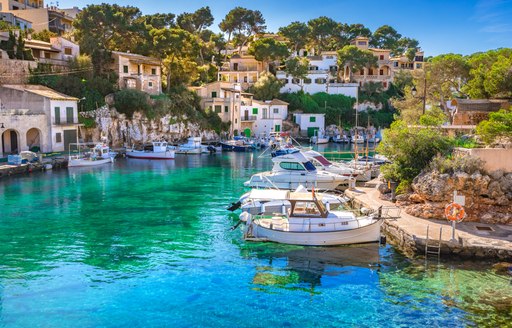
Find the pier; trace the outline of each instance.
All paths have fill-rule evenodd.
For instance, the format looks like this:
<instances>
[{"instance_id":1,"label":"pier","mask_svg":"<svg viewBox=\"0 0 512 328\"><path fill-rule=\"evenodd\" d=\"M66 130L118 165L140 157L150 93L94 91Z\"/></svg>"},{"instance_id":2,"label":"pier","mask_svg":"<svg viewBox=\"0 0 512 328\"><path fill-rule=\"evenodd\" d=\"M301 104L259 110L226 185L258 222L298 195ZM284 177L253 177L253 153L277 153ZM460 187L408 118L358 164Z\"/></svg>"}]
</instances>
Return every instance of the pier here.
<instances>
[{"instance_id":1,"label":"pier","mask_svg":"<svg viewBox=\"0 0 512 328\"><path fill-rule=\"evenodd\" d=\"M455 240L452 239L452 226L447 220L429 220L420 218L407 214L393 203L379 198L380 194L376 187L359 187L345 192L358 206L362 206L376 210L382 206L387 209L397 208L395 212L391 210L383 214L387 216L382 227L384 233L390 243L398 248L408 256L425 255L427 242L427 231L429 231L429 246L433 242L439 245L441 256L447 256L465 258L508 260L512 259L512 229L505 225L495 225L473 222L462 222L456 224Z\"/></svg>"}]
</instances>

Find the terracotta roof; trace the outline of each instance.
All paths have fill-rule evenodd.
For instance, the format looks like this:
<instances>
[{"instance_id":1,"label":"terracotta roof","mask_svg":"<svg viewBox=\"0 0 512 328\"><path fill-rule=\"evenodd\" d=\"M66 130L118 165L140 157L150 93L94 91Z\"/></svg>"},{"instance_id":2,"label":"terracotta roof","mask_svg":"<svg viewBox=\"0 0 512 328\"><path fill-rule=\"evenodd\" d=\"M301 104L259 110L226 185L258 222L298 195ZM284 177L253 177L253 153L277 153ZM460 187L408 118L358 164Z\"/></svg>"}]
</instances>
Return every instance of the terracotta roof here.
<instances>
[{"instance_id":1,"label":"terracotta roof","mask_svg":"<svg viewBox=\"0 0 512 328\"><path fill-rule=\"evenodd\" d=\"M507 100L499 100L477 99L455 99L453 104L457 106L457 111L481 111L488 112L497 111L505 107L510 104Z\"/></svg>"},{"instance_id":2,"label":"terracotta roof","mask_svg":"<svg viewBox=\"0 0 512 328\"><path fill-rule=\"evenodd\" d=\"M272 105L288 105L289 103L283 101L278 99L274 99L269 103Z\"/></svg>"},{"instance_id":3,"label":"terracotta roof","mask_svg":"<svg viewBox=\"0 0 512 328\"><path fill-rule=\"evenodd\" d=\"M80 99L66 95L44 86L40 85L26 85L20 84L18 85L1 85L0 87L21 91L29 92L53 100L62 100L77 101Z\"/></svg>"},{"instance_id":4,"label":"terracotta roof","mask_svg":"<svg viewBox=\"0 0 512 328\"><path fill-rule=\"evenodd\" d=\"M26 48L35 49L53 52L62 52L58 49L53 47L51 43L46 42L38 40L31 40L25 39L25 46Z\"/></svg>"},{"instance_id":5,"label":"terracotta roof","mask_svg":"<svg viewBox=\"0 0 512 328\"><path fill-rule=\"evenodd\" d=\"M137 63L147 63L156 65L160 65L161 61L159 59L138 54L129 53L125 52L112 51L112 55L113 54L126 57L130 57L131 60Z\"/></svg>"}]
</instances>

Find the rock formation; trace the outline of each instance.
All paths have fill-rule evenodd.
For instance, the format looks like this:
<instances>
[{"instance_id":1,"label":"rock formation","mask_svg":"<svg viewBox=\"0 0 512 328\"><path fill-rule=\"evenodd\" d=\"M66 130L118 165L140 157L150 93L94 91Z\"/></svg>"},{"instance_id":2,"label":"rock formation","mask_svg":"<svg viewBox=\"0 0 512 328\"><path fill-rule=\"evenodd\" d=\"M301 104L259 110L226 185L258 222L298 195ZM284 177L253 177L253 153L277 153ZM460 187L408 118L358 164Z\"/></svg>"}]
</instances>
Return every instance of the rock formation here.
<instances>
[{"instance_id":1,"label":"rock formation","mask_svg":"<svg viewBox=\"0 0 512 328\"><path fill-rule=\"evenodd\" d=\"M497 171L490 174L482 174L478 171L470 175L463 172L456 172L452 174L441 174L437 171L423 172L414 180L412 185L413 193L398 198L398 203L405 207L406 212L417 217L428 218L444 219L444 207L452 201L455 190L460 195L465 196L465 209L467 214L466 221L480 222L494 224L512 224L512 173L506 174L502 171Z\"/></svg>"},{"instance_id":2,"label":"rock formation","mask_svg":"<svg viewBox=\"0 0 512 328\"><path fill-rule=\"evenodd\" d=\"M135 113L131 119L113 109L109 109L106 106L93 111L81 113L82 117L94 119L96 127L92 128L80 127L80 136L85 141L99 141L102 137L107 139L109 144L113 147L120 147L149 142L164 139L170 142L183 140L191 136L200 136L204 140L218 140L220 136L214 131L208 131L202 130L198 124L188 122L184 120L181 122L175 117L168 115L161 118L152 120L148 119L140 113Z\"/></svg>"}]
</instances>

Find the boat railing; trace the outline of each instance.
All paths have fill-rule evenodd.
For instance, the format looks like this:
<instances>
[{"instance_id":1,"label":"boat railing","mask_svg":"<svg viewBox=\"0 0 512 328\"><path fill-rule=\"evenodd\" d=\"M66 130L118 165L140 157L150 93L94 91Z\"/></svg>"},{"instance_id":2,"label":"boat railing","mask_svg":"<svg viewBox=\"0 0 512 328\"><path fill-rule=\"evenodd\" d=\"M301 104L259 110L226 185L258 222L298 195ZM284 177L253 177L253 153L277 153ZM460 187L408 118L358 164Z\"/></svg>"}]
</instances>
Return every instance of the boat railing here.
<instances>
[{"instance_id":1,"label":"boat railing","mask_svg":"<svg viewBox=\"0 0 512 328\"><path fill-rule=\"evenodd\" d=\"M338 222L327 222L317 223L313 221L319 218L308 218L307 226L308 228L305 232L312 232L312 226L318 225L320 227L332 227L332 229L327 231L331 231L350 230L348 229L343 229L344 226L348 226L352 222L357 222L357 228L361 228L361 219L371 218L371 216L366 216L362 217L357 217L354 219ZM253 221L258 225L260 220L268 219L286 221L285 224L289 231L291 227L297 227L299 228L307 225L304 223L290 223L288 216L277 213L273 215L264 214L266 215L255 215ZM268 229L281 231L283 229L274 229L274 222L271 222ZM280 226L284 226L281 223Z\"/></svg>"}]
</instances>

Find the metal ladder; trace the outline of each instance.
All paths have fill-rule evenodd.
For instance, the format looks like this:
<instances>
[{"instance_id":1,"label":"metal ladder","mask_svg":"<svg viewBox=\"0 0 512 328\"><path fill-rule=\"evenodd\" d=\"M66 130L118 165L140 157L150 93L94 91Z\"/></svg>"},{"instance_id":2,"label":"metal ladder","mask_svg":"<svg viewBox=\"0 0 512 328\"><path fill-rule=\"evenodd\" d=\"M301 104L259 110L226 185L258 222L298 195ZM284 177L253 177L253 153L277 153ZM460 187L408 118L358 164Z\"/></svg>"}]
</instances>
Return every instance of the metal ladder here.
<instances>
[{"instance_id":1,"label":"metal ladder","mask_svg":"<svg viewBox=\"0 0 512 328\"><path fill-rule=\"evenodd\" d=\"M439 233L439 238L438 240L432 239L430 239L429 234L429 225L427 225L427 230L425 248L425 256L427 259L428 255L437 255L438 259L440 258L441 250L442 226L441 228L440 226Z\"/></svg>"}]
</instances>

